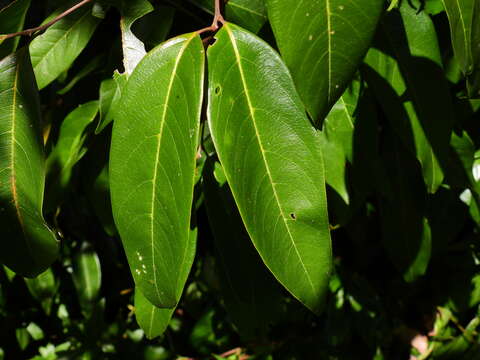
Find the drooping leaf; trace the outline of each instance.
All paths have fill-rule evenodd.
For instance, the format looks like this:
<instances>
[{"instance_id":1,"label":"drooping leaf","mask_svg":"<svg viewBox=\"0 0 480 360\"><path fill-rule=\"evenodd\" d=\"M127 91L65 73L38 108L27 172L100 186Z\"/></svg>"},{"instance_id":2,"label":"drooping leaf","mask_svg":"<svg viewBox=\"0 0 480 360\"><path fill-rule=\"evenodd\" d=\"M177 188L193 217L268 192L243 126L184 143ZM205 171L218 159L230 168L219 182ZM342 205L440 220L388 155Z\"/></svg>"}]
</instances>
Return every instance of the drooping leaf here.
<instances>
[{"instance_id":1,"label":"drooping leaf","mask_svg":"<svg viewBox=\"0 0 480 360\"><path fill-rule=\"evenodd\" d=\"M128 76L131 74L137 65L146 54L145 47L142 41L136 37L131 28L135 21L154 10L152 4L146 0L121 0L121 5L120 9L121 15L120 25L121 31L123 54L123 61L125 72Z\"/></svg>"},{"instance_id":2,"label":"drooping leaf","mask_svg":"<svg viewBox=\"0 0 480 360\"><path fill-rule=\"evenodd\" d=\"M460 65L462 72L466 75L468 91L471 97L480 97L480 0L443 0L449 21L453 48L454 48L455 56Z\"/></svg>"},{"instance_id":3,"label":"drooping leaf","mask_svg":"<svg viewBox=\"0 0 480 360\"><path fill-rule=\"evenodd\" d=\"M405 150L399 139L392 135L387 138L385 146L382 152L384 156L384 165L387 171L387 176L385 180L389 182L390 190L387 194L382 196L380 204L382 221L382 241L389 257L407 282L411 282L424 275L428 266L431 254L431 231L428 221L425 217L426 213L426 198L427 194L422 179L420 167L413 156Z\"/></svg>"},{"instance_id":4,"label":"drooping leaf","mask_svg":"<svg viewBox=\"0 0 480 360\"><path fill-rule=\"evenodd\" d=\"M238 25L252 32L256 33L260 30L267 20L267 9L264 0L229 0L225 6L225 19ZM209 0L189 0L213 14L214 10L214 2Z\"/></svg>"},{"instance_id":5,"label":"drooping leaf","mask_svg":"<svg viewBox=\"0 0 480 360\"><path fill-rule=\"evenodd\" d=\"M101 270L99 258L95 251L90 249L86 249L79 252L73 259L73 267L72 278L76 289L80 304L86 311L90 311L93 307L98 299L101 285Z\"/></svg>"},{"instance_id":6,"label":"drooping leaf","mask_svg":"<svg viewBox=\"0 0 480 360\"><path fill-rule=\"evenodd\" d=\"M148 339L152 339L161 335L162 335L167 328L175 308L158 308L148 301L139 290L135 290L135 316L138 324L143 330Z\"/></svg>"},{"instance_id":7,"label":"drooping leaf","mask_svg":"<svg viewBox=\"0 0 480 360\"><path fill-rule=\"evenodd\" d=\"M150 52L131 75L122 96L121 105L117 111L113 130L110 163L110 180L114 218L125 248L127 256L136 285L149 301L160 307L175 307L178 301L193 260L195 243L190 233L190 212L192 204L199 125L203 88L204 54L202 41L197 34L187 34L167 41Z\"/></svg>"},{"instance_id":8,"label":"drooping leaf","mask_svg":"<svg viewBox=\"0 0 480 360\"><path fill-rule=\"evenodd\" d=\"M62 123L57 142L55 146L47 159L47 168L48 172L47 183L47 195L46 208L49 210L60 201L68 186L72 176L72 172L76 163L81 159L85 152L84 143L87 135L85 131L88 125L93 122L98 112L99 106L98 101L92 101L82 105L79 105L76 109L69 113Z\"/></svg>"},{"instance_id":9,"label":"drooping leaf","mask_svg":"<svg viewBox=\"0 0 480 360\"><path fill-rule=\"evenodd\" d=\"M393 10L387 17L384 29L385 37L379 37L377 47L369 51L365 60L368 66L365 72L368 81L394 129L407 147L417 158L421 164L425 183L429 192L434 193L443 181L445 162L448 156L447 152L453 120L452 102L447 83L443 75L442 62L434 26L429 16L422 12L418 13L406 2L402 2L400 10Z\"/></svg>"},{"instance_id":10,"label":"drooping leaf","mask_svg":"<svg viewBox=\"0 0 480 360\"><path fill-rule=\"evenodd\" d=\"M217 252L217 257L221 290L228 313L242 336L246 341L264 339L268 333L270 324L274 322L275 316L281 312L279 308L281 296L275 280L263 263L252 244L245 229L229 188L221 165L208 158L203 173L203 181L208 218L214 234L215 245Z\"/></svg>"},{"instance_id":11,"label":"drooping leaf","mask_svg":"<svg viewBox=\"0 0 480 360\"><path fill-rule=\"evenodd\" d=\"M266 0L269 17L282 57L290 70L294 79L296 87L311 117L316 124L320 124L348 85L369 47L385 3L383 0Z\"/></svg>"},{"instance_id":12,"label":"drooping leaf","mask_svg":"<svg viewBox=\"0 0 480 360\"><path fill-rule=\"evenodd\" d=\"M23 48L0 61L0 216L0 229L2 241L0 247L0 260L12 270L24 276L33 277L44 271L57 258L58 244L55 236L43 219L42 210L45 176L45 161L41 133L39 99L29 55L27 49Z\"/></svg>"},{"instance_id":13,"label":"drooping leaf","mask_svg":"<svg viewBox=\"0 0 480 360\"><path fill-rule=\"evenodd\" d=\"M95 30L100 20L92 16L91 11L91 6L85 6L72 14L63 18L55 24L49 28L41 35L37 37L31 42L30 47L32 62L39 89L46 87L62 73L69 68L77 57L87 45Z\"/></svg>"},{"instance_id":14,"label":"drooping leaf","mask_svg":"<svg viewBox=\"0 0 480 360\"><path fill-rule=\"evenodd\" d=\"M57 288L54 275L51 269L48 269L36 277L31 279L26 278L25 281L27 287L30 293L41 305L48 316L51 310L51 306L53 302L53 298L56 292Z\"/></svg>"},{"instance_id":15,"label":"drooping leaf","mask_svg":"<svg viewBox=\"0 0 480 360\"><path fill-rule=\"evenodd\" d=\"M0 34L5 34L14 33L22 30L24 23L26 14L32 0L15 0L4 8L0 10ZM14 38L8 39L3 42L0 41L0 59L15 51L21 37L16 37Z\"/></svg>"},{"instance_id":16,"label":"drooping leaf","mask_svg":"<svg viewBox=\"0 0 480 360\"><path fill-rule=\"evenodd\" d=\"M277 54L262 40L232 24L226 24L216 35L216 43L208 49L209 95L208 119L211 134L222 165L246 228L257 250L265 263L277 279L297 298L315 313L321 310L331 268L331 250L326 203L324 171L319 139L315 130L308 121L287 69Z\"/></svg>"}]
</instances>

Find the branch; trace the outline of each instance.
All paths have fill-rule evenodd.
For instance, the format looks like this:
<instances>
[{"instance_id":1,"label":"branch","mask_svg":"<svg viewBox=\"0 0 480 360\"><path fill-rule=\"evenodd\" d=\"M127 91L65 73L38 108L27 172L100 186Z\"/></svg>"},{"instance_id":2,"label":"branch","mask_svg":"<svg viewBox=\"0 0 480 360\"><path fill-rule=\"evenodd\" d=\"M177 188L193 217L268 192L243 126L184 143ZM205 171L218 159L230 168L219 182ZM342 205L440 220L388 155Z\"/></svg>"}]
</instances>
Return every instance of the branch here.
<instances>
[{"instance_id":1,"label":"branch","mask_svg":"<svg viewBox=\"0 0 480 360\"><path fill-rule=\"evenodd\" d=\"M56 23L66 16L70 14L78 9L83 6L92 1L93 0L84 0L63 12L52 20L44 25L14 33L4 35L0 35L0 42L17 36L31 36L37 32L43 31Z\"/></svg>"},{"instance_id":2,"label":"branch","mask_svg":"<svg viewBox=\"0 0 480 360\"><path fill-rule=\"evenodd\" d=\"M221 1L223 0L214 0L215 2L215 9L214 18L211 26L202 29L197 31L198 34L201 34L205 32L213 32L217 31L220 27L222 25L226 22L222 15L222 10Z\"/></svg>"}]
</instances>

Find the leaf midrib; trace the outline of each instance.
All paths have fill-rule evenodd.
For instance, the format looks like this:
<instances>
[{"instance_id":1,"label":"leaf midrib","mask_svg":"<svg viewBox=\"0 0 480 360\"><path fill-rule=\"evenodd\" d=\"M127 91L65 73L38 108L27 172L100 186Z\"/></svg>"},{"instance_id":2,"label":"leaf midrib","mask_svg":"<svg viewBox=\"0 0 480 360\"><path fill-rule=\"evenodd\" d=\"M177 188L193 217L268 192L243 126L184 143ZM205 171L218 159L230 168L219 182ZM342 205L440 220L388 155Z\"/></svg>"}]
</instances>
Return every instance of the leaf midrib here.
<instances>
[{"instance_id":1,"label":"leaf midrib","mask_svg":"<svg viewBox=\"0 0 480 360\"><path fill-rule=\"evenodd\" d=\"M162 138L168 106L167 105L170 99L172 87L180 60L189 44L194 38L194 36L192 36L186 40L178 54L172 71L165 98L164 107L160 123L160 127L158 135L156 136L158 140L155 158L154 172L154 176L152 180L152 195L150 217L151 222L150 223L151 229L150 233L151 241L152 263L154 283L157 296L159 299L161 298L157 282L155 265L154 238L154 222L155 216L156 182L159 164L159 160ZM182 259L183 264L189 246L187 244ZM178 280L175 286L175 291L178 286Z\"/></svg>"},{"instance_id":2,"label":"leaf midrib","mask_svg":"<svg viewBox=\"0 0 480 360\"><path fill-rule=\"evenodd\" d=\"M287 219L283 210L280 204L280 202L274 183L268 163L265 157L265 152L258 130L255 119L255 114L250 97L243 70L241 59L235 38L228 25L224 25L232 44L238 66L243 88L244 88L247 102L251 119L256 134L256 138L260 148L260 150L266 171L270 181L269 181L276 201L275 202L280 212L282 219L282 221L287 231L288 235L296 254L299 259L309 283L314 293L316 293L312 280L308 271L299 252L288 225L286 221Z\"/></svg>"}]
</instances>

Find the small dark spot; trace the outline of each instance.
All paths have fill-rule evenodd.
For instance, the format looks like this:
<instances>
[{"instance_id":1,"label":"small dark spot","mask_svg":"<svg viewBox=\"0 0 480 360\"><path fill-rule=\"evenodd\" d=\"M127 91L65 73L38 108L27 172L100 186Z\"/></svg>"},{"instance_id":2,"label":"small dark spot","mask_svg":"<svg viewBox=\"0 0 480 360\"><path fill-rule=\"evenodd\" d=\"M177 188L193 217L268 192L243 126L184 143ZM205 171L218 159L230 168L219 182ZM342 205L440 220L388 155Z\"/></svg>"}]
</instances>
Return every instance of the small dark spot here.
<instances>
[{"instance_id":1,"label":"small dark spot","mask_svg":"<svg viewBox=\"0 0 480 360\"><path fill-rule=\"evenodd\" d=\"M290 217L294 220L296 219L296 217L295 213L290 213Z\"/></svg>"},{"instance_id":2,"label":"small dark spot","mask_svg":"<svg viewBox=\"0 0 480 360\"><path fill-rule=\"evenodd\" d=\"M215 89L215 94L217 94L218 95L221 91L221 87L219 86L218 85Z\"/></svg>"}]
</instances>

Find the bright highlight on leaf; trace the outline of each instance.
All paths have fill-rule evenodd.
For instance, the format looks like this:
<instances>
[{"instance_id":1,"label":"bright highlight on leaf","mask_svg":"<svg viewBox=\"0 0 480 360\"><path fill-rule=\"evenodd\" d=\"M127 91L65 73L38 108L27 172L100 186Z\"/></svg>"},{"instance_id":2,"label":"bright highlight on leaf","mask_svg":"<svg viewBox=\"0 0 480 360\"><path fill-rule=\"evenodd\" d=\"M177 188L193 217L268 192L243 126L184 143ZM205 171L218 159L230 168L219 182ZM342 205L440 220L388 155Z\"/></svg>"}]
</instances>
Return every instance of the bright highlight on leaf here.
<instances>
[{"instance_id":1,"label":"bright highlight on leaf","mask_svg":"<svg viewBox=\"0 0 480 360\"><path fill-rule=\"evenodd\" d=\"M319 139L304 112L287 69L277 54L264 42L250 33L232 24L226 24L216 35L216 42L208 51L209 90L208 95L208 121L213 140L232 192L248 232L257 250L267 266L278 280L296 297L315 313L321 310L331 269L331 250L326 203L324 171Z\"/></svg>"},{"instance_id":2,"label":"bright highlight on leaf","mask_svg":"<svg viewBox=\"0 0 480 360\"><path fill-rule=\"evenodd\" d=\"M153 50L140 62L130 77L122 96L121 105L117 112L113 130L110 163L110 178L113 213L127 256L136 285L151 303L159 307L175 307L179 299L193 260L195 245L195 240L191 234L190 226L200 115L203 92L204 52L201 38L196 33L179 36L164 43Z\"/></svg>"}]
</instances>

